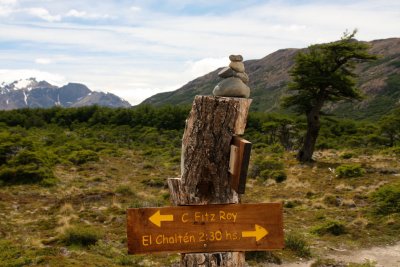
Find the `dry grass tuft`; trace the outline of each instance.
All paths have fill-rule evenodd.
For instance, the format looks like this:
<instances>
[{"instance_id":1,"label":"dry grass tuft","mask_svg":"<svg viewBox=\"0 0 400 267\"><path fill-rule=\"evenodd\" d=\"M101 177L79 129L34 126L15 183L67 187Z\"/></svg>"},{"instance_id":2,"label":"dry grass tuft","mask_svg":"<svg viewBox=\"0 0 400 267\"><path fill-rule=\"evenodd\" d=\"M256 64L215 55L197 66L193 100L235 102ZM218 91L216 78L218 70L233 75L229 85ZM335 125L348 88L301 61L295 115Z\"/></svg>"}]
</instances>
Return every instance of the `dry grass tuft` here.
<instances>
[{"instance_id":1,"label":"dry grass tuft","mask_svg":"<svg viewBox=\"0 0 400 267\"><path fill-rule=\"evenodd\" d=\"M73 208L72 204L68 203L64 203L60 208L59 213L64 214L70 214L74 212L74 208Z\"/></svg>"},{"instance_id":2,"label":"dry grass tuft","mask_svg":"<svg viewBox=\"0 0 400 267\"><path fill-rule=\"evenodd\" d=\"M337 192L346 191L350 191L354 189L352 186L343 184L342 182L341 184L340 184L336 186L335 185L335 189Z\"/></svg>"}]
</instances>

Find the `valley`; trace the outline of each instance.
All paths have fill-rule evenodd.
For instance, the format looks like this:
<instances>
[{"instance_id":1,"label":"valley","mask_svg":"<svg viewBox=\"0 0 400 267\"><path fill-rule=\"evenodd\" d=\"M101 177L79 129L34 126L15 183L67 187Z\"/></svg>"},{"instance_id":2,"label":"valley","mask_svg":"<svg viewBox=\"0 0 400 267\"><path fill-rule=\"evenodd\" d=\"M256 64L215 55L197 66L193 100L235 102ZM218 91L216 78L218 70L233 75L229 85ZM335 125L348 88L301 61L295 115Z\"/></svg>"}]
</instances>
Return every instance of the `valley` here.
<instances>
[{"instance_id":1,"label":"valley","mask_svg":"<svg viewBox=\"0 0 400 267\"><path fill-rule=\"evenodd\" d=\"M126 208L131 207L158 207L170 205L166 179L180 176L180 150L183 125L187 110L176 107L153 108L149 107L134 110L88 107L76 109L24 110L3 112L1 116L0 147L6 158L1 158L0 175L0 266L79 266L173 266L179 263L180 254L127 255L126 222ZM286 248L282 251L245 253L249 266L263 266L268 263L286 263L302 261L321 262L331 259L354 264L348 266L380 266L360 258L333 258L334 251L356 251L378 246L390 246L399 242L400 230L399 218L400 166L397 146L389 147L374 138L364 139L366 129L373 130L369 125L354 121L332 121L323 128L314 164L298 164L293 150L285 150L279 139L284 126L291 125L289 144L296 149L296 127L301 128L301 119L251 113L245 137L253 143L246 193L242 197L242 203L282 202L284 206L284 224ZM23 123L23 114L34 119L37 125ZM46 112L52 113L52 121L46 122ZM172 113L177 115L169 120L162 117ZM205 219L204 214L198 214L199 220Z\"/></svg>"}]
</instances>

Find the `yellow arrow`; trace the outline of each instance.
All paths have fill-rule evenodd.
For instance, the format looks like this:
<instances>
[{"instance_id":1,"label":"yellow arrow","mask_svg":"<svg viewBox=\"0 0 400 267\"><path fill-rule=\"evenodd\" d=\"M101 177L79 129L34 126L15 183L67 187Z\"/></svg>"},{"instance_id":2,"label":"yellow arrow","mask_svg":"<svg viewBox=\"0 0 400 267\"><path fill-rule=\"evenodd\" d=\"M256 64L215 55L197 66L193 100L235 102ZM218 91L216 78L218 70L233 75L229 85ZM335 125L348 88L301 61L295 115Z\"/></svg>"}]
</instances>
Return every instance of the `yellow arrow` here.
<instances>
[{"instance_id":1,"label":"yellow arrow","mask_svg":"<svg viewBox=\"0 0 400 267\"><path fill-rule=\"evenodd\" d=\"M256 241L258 241L260 240L267 235L268 235L268 231L264 228L263 227L256 224L255 225L255 231L243 231L242 233L242 237L255 237L256 239Z\"/></svg>"},{"instance_id":2,"label":"yellow arrow","mask_svg":"<svg viewBox=\"0 0 400 267\"><path fill-rule=\"evenodd\" d=\"M160 210L159 210L153 214L149 219L152 223L159 227L161 227L161 222L164 221L173 221L174 219L173 215L162 215L160 214Z\"/></svg>"}]
</instances>

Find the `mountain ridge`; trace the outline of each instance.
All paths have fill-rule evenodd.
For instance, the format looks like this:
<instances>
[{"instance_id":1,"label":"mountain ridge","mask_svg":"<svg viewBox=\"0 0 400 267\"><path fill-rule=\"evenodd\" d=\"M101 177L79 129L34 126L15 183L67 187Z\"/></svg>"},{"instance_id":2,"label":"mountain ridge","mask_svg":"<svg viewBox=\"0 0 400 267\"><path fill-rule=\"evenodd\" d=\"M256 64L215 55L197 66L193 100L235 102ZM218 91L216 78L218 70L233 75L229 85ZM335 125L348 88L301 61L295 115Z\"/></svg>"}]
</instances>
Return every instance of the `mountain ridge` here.
<instances>
[{"instance_id":1,"label":"mountain ridge","mask_svg":"<svg viewBox=\"0 0 400 267\"><path fill-rule=\"evenodd\" d=\"M365 96L364 100L360 102L351 104L346 103L334 104L327 106L326 110L340 116L345 116L350 115L356 118L371 118L385 114L394 107L400 104L400 38L388 38L367 42L370 46L369 52L380 55L379 60L359 64L355 71L359 75L358 86ZM295 56L298 52L306 49L287 48L278 50L260 59L255 59L244 61L246 71L250 79L249 86L251 90L250 98L253 99L251 110L265 112L282 112L279 103L279 99L286 94L286 87L290 79L289 71L293 65ZM167 104L180 105L191 104L195 95L211 95L213 89L221 79L218 77L218 73L221 68L220 68L193 80L174 91L157 94L143 101L141 104L149 104L157 106Z\"/></svg>"},{"instance_id":2,"label":"mountain ridge","mask_svg":"<svg viewBox=\"0 0 400 267\"><path fill-rule=\"evenodd\" d=\"M131 105L125 100L113 94L109 93L99 92L90 90L86 85L79 83L73 83L71 82L63 86L59 87L51 84L46 81L38 81L34 78L24 79L18 80L8 84L3 82L0 86L0 110L7 110L23 108L46 108L54 106L69 107L78 107L92 105L97 105L111 107L131 107Z\"/></svg>"}]
</instances>

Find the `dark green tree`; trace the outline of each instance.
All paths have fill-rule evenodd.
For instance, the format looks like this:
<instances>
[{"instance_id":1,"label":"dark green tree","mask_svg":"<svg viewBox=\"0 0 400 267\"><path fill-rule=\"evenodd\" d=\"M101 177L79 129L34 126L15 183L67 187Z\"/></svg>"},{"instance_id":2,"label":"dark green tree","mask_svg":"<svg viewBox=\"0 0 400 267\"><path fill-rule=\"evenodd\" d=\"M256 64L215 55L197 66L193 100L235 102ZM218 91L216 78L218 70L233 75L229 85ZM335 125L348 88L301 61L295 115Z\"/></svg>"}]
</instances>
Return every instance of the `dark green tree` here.
<instances>
[{"instance_id":1,"label":"dark green tree","mask_svg":"<svg viewBox=\"0 0 400 267\"><path fill-rule=\"evenodd\" d=\"M308 162L312 161L312 157L318 135L320 128L320 121L321 111L324 105L329 102L337 102L343 100L360 100L362 97L361 93L356 86L356 75L354 71L357 63L368 60L376 59L376 56L369 53L367 44L355 40L354 37L357 31L355 30L351 33L345 32L343 36L340 40L334 42L323 44L312 45L304 52L299 52L295 59L295 64L290 73L292 80L288 87L291 94L283 99L283 106L287 108L290 107L301 114L305 114L307 118L307 130L302 147L300 149L297 156L298 160L302 162Z\"/></svg>"},{"instance_id":2,"label":"dark green tree","mask_svg":"<svg viewBox=\"0 0 400 267\"><path fill-rule=\"evenodd\" d=\"M380 129L380 133L382 137L387 138L388 141L386 142L389 147L392 147L396 145L400 140L400 108L396 108L391 114L385 116L379 121Z\"/></svg>"}]
</instances>

